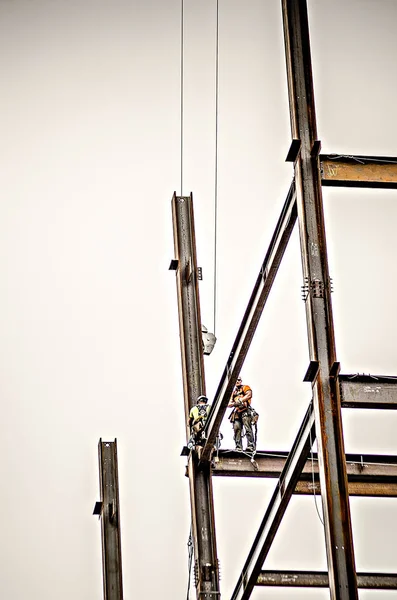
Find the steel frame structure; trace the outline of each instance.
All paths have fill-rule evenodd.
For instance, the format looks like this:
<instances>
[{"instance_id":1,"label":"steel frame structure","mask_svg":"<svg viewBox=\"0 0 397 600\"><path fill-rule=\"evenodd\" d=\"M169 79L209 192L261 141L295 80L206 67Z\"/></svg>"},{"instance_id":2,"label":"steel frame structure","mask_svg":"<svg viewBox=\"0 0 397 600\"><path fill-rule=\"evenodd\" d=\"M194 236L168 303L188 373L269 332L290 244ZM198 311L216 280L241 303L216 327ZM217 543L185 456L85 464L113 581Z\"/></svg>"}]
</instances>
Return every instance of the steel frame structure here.
<instances>
[{"instance_id":1,"label":"steel frame structure","mask_svg":"<svg viewBox=\"0 0 397 600\"><path fill-rule=\"evenodd\" d=\"M307 5L306 0L281 0L282 6L292 140L287 159L294 163L295 176L217 389L205 430L206 445L190 452L187 471L190 483L197 597L212 600L220 596L219 577L211 480L213 476L235 476L276 477L278 482L230 600L248 600L255 586L329 587L331 600L351 600L358 597L358 588L397 589L397 576L393 574L356 573L349 501L349 495L397 497L397 457L345 455L341 411L342 407L397 409L397 377L341 375L336 354L322 196L322 185L385 188L397 188L397 159L381 157L346 157L339 155L320 155L321 145L317 136ZM290 453L259 452L254 463L230 451L220 451L218 463L211 460L215 442L230 396L254 335L296 220L299 226L310 363L305 378L312 386L312 398ZM174 195L172 202L175 255L170 267L176 271L186 421L196 398L205 391L200 311L192 196ZM321 493L328 573L277 571L263 571L263 564L293 493ZM319 451L308 465L308 456L315 438Z\"/></svg>"}]
</instances>

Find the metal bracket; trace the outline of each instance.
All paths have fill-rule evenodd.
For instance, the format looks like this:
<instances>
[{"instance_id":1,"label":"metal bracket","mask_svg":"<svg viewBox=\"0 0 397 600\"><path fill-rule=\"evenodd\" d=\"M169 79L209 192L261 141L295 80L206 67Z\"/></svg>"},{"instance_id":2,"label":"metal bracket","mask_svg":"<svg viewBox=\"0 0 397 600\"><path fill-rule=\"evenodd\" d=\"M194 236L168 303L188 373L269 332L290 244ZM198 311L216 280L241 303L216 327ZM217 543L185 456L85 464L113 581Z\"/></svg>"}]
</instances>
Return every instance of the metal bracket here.
<instances>
[{"instance_id":1,"label":"metal bracket","mask_svg":"<svg viewBox=\"0 0 397 600\"><path fill-rule=\"evenodd\" d=\"M321 141L319 140L315 140L317 141L314 141L311 151L311 155L313 158L317 158L320 153L321 147Z\"/></svg>"},{"instance_id":2,"label":"metal bracket","mask_svg":"<svg viewBox=\"0 0 397 600\"><path fill-rule=\"evenodd\" d=\"M300 153L301 147L301 140L299 139L293 139L290 146L286 159L286 162L291 162L295 163Z\"/></svg>"},{"instance_id":3,"label":"metal bracket","mask_svg":"<svg viewBox=\"0 0 397 600\"><path fill-rule=\"evenodd\" d=\"M177 259L172 259L170 263L169 270L174 270L175 272L178 268L179 262Z\"/></svg>"},{"instance_id":4,"label":"metal bracket","mask_svg":"<svg viewBox=\"0 0 397 600\"><path fill-rule=\"evenodd\" d=\"M97 515L100 517L102 513L102 510L103 504L101 501L97 501L95 504L93 512L93 515Z\"/></svg>"},{"instance_id":5,"label":"metal bracket","mask_svg":"<svg viewBox=\"0 0 397 600\"><path fill-rule=\"evenodd\" d=\"M319 368L319 362L317 361L310 361L310 363L307 370L303 380L305 382L315 382L316 379L318 374Z\"/></svg>"},{"instance_id":6,"label":"metal bracket","mask_svg":"<svg viewBox=\"0 0 397 600\"><path fill-rule=\"evenodd\" d=\"M335 379L338 377L340 370L340 362L334 362L331 367L329 374L329 376L331 379Z\"/></svg>"},{"instance_id":7,"label":"metal bracket","mask_svg":"<svg viewBox=\"0 0 397 600\"><path fill-rule=\"evenodd\" d=\"M328 288L329 292L333 294L333 285L332 278L329 278L328 285L318 279L314 279L309 282L308 276L304 278L304 283L301 287L302 300L305 302L310 294L312 298L324 298L326 289Z\"/></svg>"}]
</instances>

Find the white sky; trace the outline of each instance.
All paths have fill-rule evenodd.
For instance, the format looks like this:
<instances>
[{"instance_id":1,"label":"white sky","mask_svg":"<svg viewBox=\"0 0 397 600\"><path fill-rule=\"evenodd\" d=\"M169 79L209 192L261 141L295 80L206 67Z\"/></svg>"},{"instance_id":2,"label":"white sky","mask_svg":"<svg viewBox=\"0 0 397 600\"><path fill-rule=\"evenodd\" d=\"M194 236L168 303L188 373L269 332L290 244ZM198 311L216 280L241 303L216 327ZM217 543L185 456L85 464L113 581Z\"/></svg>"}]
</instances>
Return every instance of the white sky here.
<instances>
[{"instance_id":1,"label":"white sky","mask_svg":"<svg viewBox=\"0 0 397 600\"><path fill-rule=\"evenodd\" d=\"M1 117L0 294L1 435L4 451L0 469L2 528L0 587L6 600L90 600L102 598L100 523L90 514L99 495L97 441L118 439L125 600L136 598L185 598L187 581L187 541L190 517L188 487L180 452L185 440L175 277L167 270L173 251L170 197L180 188L180 0L0 0ZM208 396L213 397L292 178L292 166L284 162L290 143L290 135L280 2L276 0L220 0L219 197L216 348L205 364ZM394 156L397 146L395 57L397 4L391 0L312 0L309 4L318 129L324 152ZM324 193L338 356L344 372L396 375L395 275L397 191L327 189ZM242 374L254 391L254 405L260 413L258 448L272 450L289 449L311 396L302 379L309 363L297 232L292 238ZM205 275L200 287L203 323L213 329L215 0L185 0L185 112L184 193L194 192L198 261ZM214 479L216 519L223 599L230 597L276 481ZM394 500L351 499L357 565L358 571L396 571L396 504ZM293 498L265 568L326 569L324 540L312 497ZM346 450L350 452L396 453L396 414L376 411L344 412ZM277 590L261 588L252 597L327 599L328 590ZM360 592L362 600L394 597L392 592ZM229 422L224 422L225 448L232 445Z\"/></svg>"}]
</instances>

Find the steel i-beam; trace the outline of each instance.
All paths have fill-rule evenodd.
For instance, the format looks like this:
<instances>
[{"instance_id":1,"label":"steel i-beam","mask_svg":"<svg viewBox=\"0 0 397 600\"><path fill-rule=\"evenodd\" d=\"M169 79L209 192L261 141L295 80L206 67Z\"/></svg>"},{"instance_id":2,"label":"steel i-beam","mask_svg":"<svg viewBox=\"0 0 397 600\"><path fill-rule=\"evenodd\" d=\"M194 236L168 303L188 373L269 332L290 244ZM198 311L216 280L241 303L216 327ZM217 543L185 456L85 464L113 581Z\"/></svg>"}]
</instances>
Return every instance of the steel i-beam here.
<instances>
[{"instance_id":1,"label":"steel i-beam","mask_svg":"<svg viewBox=\"0 0 397 600\"><path fill-rule=\"evenodd\" d=\"M210 414L206 426L206 443L201 454L201 461L209 459L232 393L235 383L243 364L254 335L289 240L297 218L295 182L292 182L274 233L258 276L245 313L215 395Z\"/></svg>"},{"instance_id":2,"label":"steel i-beam","mask_svg":"<svg viewBox=\"0 0 397 600\"><path fill-rule=\"evenodd\" d=\"M198 277L192 196L179 196L173 195L172 204L177 290L183 381L186 430L187 440L190 434L187 423L190 410L195 403L199 395L205 394L205 383L198 282ZM212 482L209 462L199 466L197 452L190 452L188 471L189 475L193 538L195 558L195 568L197 600L219 600L219 574L216 545Z\"/></svg>"},{"instance_id":3,"label":"steel i-beam","mask_svg":"<svg viewBox=\"0 0 397 600\"><path fill-rule=\"evenodd\" d=\"M384 157L354 156L334 155L320 155L321 180L323 186L369 187L374 188L397 188L397 157Z\"/></svg>"},{"instance_id":4,"label":"steel i-beam","mask_svg":"<svg viewBox=\"0 0 397 600\"><path fill-rule=\"evenodd\" d=\"M304 284L310 360L319 365L312 384L319 457L320 476L330 591L332 600L352 600L358 597L343 437L339 386L337 381L336 356L327 253L321 185L321 175L318 155L320 147L317 136L307 9L306 0L282 0L285 45L292 139L301 141L295 164L295 175Z\"/></svg>"},{"instance_id":5,"label":"steel i-beam","mask_svg":"<svg viewBox=\"0 0 397 600\"><path fill-rule=\"evenodd\" d=\"M259 576L257 582L257 586L286 587L304 587L329 588L329 580L328 573L324 572L296 571L262 571ZM357 582L358 588L365 589L392 590L397 589L397 574L371 573L357 573Z\"/></svg>"},{"instance_id":6,"label":"steel i-beam","mask_svg":"<svg viewBox=\"0 0 397 600\"><path fill-rule=\"evenodd\" d=\"M358 375L339 375L339 382L340 386L342 407L351 408L392 409L397 409L397 377L366 375Z\"/></svg>"},{"instance_id":7,"label":"steel i-beam","mask_svg":"<svg viewBox=\"0 0 397 600\"><path fill-rule=\"evenodd\" d=\"M101 519L102 545L103 578L104 600L123 600L122 571L120 525L120 519L117 452L117 441L111 442L103 442L101 438L98 445L100 486L100 502L95 505L94 514L98 514Z\"/></svg>"},{"instance_id":8,"label":"steel i-beam","mask_svg":"<svg viewBox=\"0 0 397 600\"><path fill-rule=\"evenodd\" d=\"M383 455L353 454L346 454L349 496L397 497L397 456ZM225 450L220 450L217 454L217 461L212 471L212 476L230 477L279 478L284 467L288 456L287 452L279 452L257 451L254 463L249 457L237 452ZM318 459L317 453L313 453L307 460L293 494L311 495L320 493Z\"/></svg>"}]
</instances>

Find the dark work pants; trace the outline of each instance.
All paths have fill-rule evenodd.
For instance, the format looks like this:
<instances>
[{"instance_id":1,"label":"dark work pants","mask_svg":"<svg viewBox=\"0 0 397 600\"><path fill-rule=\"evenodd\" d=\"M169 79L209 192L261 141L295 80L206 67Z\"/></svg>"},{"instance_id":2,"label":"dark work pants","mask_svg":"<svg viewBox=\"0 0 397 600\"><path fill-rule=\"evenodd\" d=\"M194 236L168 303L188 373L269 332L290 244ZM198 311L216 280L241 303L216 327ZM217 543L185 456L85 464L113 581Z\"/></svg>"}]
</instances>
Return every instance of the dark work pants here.
<instances>
[{"instance_id":1,"label":"dark work pants","mask_svg":"<svg viewBox=\"0 0 397 600\"><path fill-rule=\"evenodd\" d=\"M235 419L233 424L234 434L234 439L236 447L242 449L242 442L241 438L243 425L244 426L246 435L247 443L247 450L255 450L255 445L252 424L252 420L248 413L243 413L243 415Z\"/></svg>"}]
</instances>

